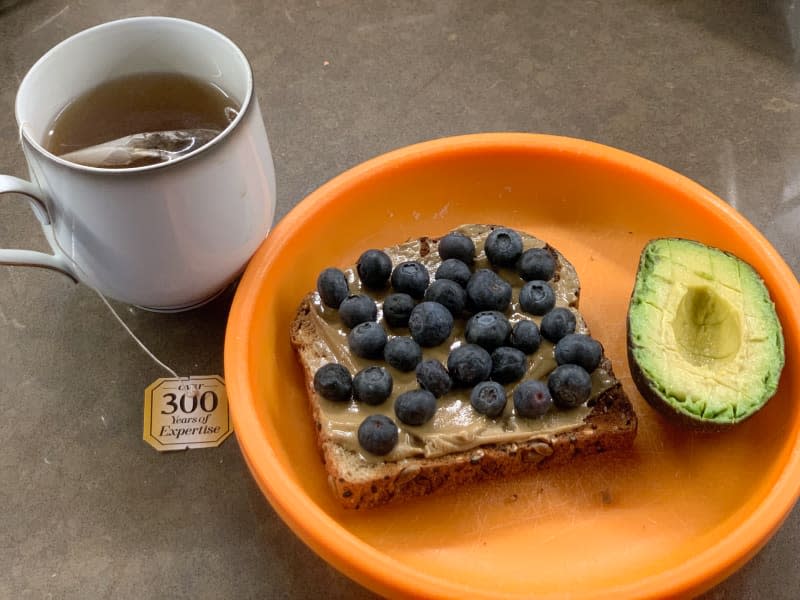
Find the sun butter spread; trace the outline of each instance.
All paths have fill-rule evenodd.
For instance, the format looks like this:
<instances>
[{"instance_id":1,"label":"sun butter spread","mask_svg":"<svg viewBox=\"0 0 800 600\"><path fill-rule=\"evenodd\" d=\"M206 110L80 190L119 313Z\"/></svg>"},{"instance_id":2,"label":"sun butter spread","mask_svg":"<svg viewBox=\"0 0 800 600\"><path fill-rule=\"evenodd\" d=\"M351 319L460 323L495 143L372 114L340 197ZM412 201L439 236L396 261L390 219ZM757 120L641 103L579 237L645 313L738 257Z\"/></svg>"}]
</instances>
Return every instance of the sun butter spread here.
<instances>
[{"instance_id":1,"label":"sun butter spread","mask_svg":"<svg viewBox=\"0 0 800 600\"><path fill-rule=\"evenodd\" d=\"M393 407L395 398L405 391L418 388L415 372L401 372L381 360L364 359L351 353L347 341L348 328L339 320L338 311L323 305L318 294L314 291L311 314L316 323L320 359L310 367L315 371L327 362L335 361L347 368L352 375L369 366L382 366L390 372L394 383L391 396L381 405L371 406L356 401L334 402L318 396L320 423L325 436L370 462L394 461L416 456L435 457L468 450L489 444L506 444L541 439L546 445L551 435L579 426L592 409L585 405L569 410L552 409L542 417L534 419L519 417L514 413L511 397L517 381L505 386L508 399L503 414L494 419L475 412L470 403L470 389L454 389L437 400L437 409L433 418L422 426L409 426L395 418ZM399 441L387 456L376 457L363 450L357 439L357 428L369 414L383 414L393 419L399 428ZM576 315L576 333L587 333L587 326L576 309L580 287L576 269L560 254L555 274L550 281L556 295L556 306L570 307ZM415 260L423 264L429 272L431 282L441 261L435 240L411 241L386 251L395 266L401 262ZM553 344L543 338L540 348L528 357L528 369L523 379L545 379L556 366ZM519 292L524 282L514 270L502 268L494 270L512 286L512 301L505 313L512 326L524 318L540 323L542 318L522 312L518 300ZM390 328L382 319L382 300L392 290L363 290L355 267L344 270L352 294L364 293L373 298L378 306L378 318L390 336L409 336L408 328ZM444 343L432 348L423 348L423 360L436 359L446 365L449 352L464 343L465 318L456 318L451 336ZM483 225L466 225L455 230L472 238L476 248L474 269L492 268L483 250L484 241L493 228ZM591 374L592 384L591 400L617 382L601 365ZM524 249L546 247L544 242L519 230Z\"/></svg>"}]
</instances>

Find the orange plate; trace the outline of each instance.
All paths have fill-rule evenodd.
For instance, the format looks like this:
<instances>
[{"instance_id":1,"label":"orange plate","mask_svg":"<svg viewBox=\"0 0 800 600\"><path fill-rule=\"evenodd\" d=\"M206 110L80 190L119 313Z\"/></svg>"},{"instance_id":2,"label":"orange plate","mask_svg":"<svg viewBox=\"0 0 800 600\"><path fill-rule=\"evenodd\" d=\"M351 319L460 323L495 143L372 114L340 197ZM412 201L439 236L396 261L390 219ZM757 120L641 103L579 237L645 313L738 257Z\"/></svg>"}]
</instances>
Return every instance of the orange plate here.
<instances>
[{"instance_id":1,"label":"orange plate","mask_svg":"<svg viewBox=\"0 0 800 600\"><path fill-rule=\"evenodd\" d=\"M503 133L441 139L404 148L366 162L333 179L305 199L278 224L252 260L236 293L226 336L225 371L236 433L247 463L266 497L289 526L316 552L347 575L383 595L458 598L540 597L609 598L697 594L728 576L763 545L792 508L800 490L800 406L797 401L800 288L791 271L763 236L732 208L692 181L645 159L589 142L542 135ZM364 248L389 246L413 236L442 234L462 223L495 223L516 227L551 242L573 262L582 281L581 308L593 333L601 340L640 417L640 430L631 455L594 457L528 477L465 488L462 492L369 511L347 511L339 507L327 486L325 472L316 451L301 371L289 342L288 328L300 299L314 287L317 274L325 266L353 264ZM640 253L647 240L661 236L685 236L731 251L750 262L765 278L784 328L787 357L779 392L759 414L728 432L713 435L694 433L665 422L644 403L631 381L625 353L626 311Z\"/></svg>"}]
</instances>

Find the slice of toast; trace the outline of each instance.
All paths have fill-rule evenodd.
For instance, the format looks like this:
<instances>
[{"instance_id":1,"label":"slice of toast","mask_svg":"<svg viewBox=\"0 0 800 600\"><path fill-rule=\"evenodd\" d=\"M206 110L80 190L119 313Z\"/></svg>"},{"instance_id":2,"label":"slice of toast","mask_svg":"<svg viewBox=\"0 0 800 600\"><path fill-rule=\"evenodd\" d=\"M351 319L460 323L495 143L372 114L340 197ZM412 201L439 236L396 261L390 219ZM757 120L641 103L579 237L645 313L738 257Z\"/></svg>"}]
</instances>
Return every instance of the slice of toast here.
<instances>
[{"instance_id":1,"label":"slice of toast","mask_svg":"<svg viewBox=\"0 0 800 600\"><path fill-rule=\"evenodd\" d=\"M454 389L437 401L437 412L429 424L414 427L402 424L393 414L393 402L400 392L417 387L414 371L403 374L380 360L365 360L351 354L347 345L347 329L338 319L337 311L323 305L317 292L311 292L303 299L291 327L291 340L303 367L317 441L333 491L346 508L367 508L462 487L477 481L504 478L573 460L576 456L630 448L637 431L637 417L606 356L592 373L592 395L584 405L568 410L553 409L541 418L527 419L515 415L511 398L517 382L505 386L508 398L504 413L494 419L476 413L470 404L469 390ZM378 407L355 402L332 402L315 393L313 376L322 365L332 362L343 364L354 375L365 366L380 365L389 369L395 383L391 397ZM556 306L568 307L576 316L578 333L590 333L578 310L580 286L574 267L560 252L536 238L520 231L525 248L546 247L556 259L555 273L549 282L556 293ZM401 429L397 447L384 457L373 456L358 445L356 430L366 415L380 413L391 417ZM431 282L441 261L437 249L438 239L424 237L386 249L394 265L407 260L421 261L430 272ZM544 339L538 352L528 357L526 379L544 379L555 366L552 344ZM490 267L482 246L494 225L466 225L456 230L472 238L477 248L474 269ZM511 307L505 312L512 323L524 317L539 323L542 319L523 313L517 300L523 282L513 270L494 269L514 287ZM423 358L436 358L446 365L448 350L464 342L464 319L457 319L451 337L438 347L423 349ZM382 320L381 300L391 289L379 293L362 289L354 266L345 270L351 293L369 293L379 305L378 318L390 336L408 334L408 329L392 329Z\"/></svg>"}]
</instances>

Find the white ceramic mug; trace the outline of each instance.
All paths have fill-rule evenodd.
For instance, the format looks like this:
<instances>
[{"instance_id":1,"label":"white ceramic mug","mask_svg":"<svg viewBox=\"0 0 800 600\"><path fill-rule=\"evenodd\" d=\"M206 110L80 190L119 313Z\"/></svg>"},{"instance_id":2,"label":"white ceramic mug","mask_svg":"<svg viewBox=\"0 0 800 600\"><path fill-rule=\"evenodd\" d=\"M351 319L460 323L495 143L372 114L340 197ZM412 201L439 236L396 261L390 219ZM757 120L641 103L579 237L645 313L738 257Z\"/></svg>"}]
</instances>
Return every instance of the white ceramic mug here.
<instances>
[{"instance_id":1,"label":"white ceramic mug","mask_svg":"<svg viewBox=\"0 0 800 600\"><path fill-rule=\"evenodd\" d=\"M191 308L217 295L242 272L246 263L269 231L275 211L275 176L270 147L254 89L252 70L242 51L225 36L203 25L174 18L142 17L110 22L84 31L60 43L37 61L22 81L16 99L15 112L31 182L0 174L0 191L26 194L53 250L53 255L27 250L0 249L0 264L36 266L57 270L117 300L154 310L171 311ZM47 151L42 145L49 124L69 101L104 81L138 72L178 72L216 84L241 104L240 113L221 134L206 145L171 162L128 169L102 169L70 163Z\"/></svg>"}]
</instances>

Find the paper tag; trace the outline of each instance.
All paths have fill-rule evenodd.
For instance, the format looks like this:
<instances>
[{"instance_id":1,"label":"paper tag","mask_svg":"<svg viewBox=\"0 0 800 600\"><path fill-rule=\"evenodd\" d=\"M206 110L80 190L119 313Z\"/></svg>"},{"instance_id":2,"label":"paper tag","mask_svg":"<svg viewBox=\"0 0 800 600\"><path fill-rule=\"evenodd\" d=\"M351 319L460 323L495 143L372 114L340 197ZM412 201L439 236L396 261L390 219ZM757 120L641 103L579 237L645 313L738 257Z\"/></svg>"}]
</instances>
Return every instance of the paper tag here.
<instances>
[{"instance_id":1,"label":"paper tag","mask_svg":"<svg viewBox=\"0 0 800 600\"><path fill-rule=\"evenodd\" d=\"M143 439L159 451L167 451L200 448L217 447L232 433L225 385L223 379L217 375L174 378L159 378L145 390L144 421Z\"/></svg>"}]
</instances>

